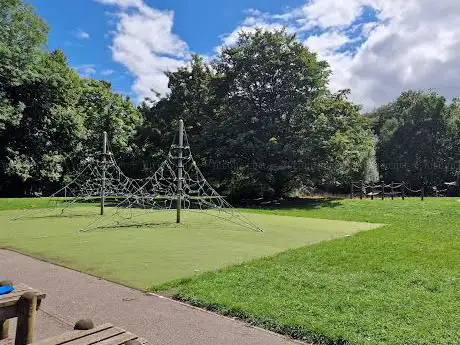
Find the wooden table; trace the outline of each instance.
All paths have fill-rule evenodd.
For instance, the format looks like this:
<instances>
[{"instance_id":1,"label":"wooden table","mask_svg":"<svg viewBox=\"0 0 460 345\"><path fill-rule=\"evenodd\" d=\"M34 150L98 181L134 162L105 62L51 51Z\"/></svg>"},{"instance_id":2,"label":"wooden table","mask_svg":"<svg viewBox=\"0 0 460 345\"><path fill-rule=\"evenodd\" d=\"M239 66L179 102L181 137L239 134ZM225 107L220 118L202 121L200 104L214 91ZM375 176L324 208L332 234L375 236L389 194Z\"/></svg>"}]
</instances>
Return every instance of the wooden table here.
<instances>
[{"instance_id":1,"label":"wooden table","mask_svg":"<svg viewBox=\"0 0 460 345\"><path fill-rule=\"evenodd\" d=\"M16 345L23 345L32 342L36 313L40 306L42 299L44 299L46 295L39 291L24 284L17 284L14 291L8 294L0 295L0 340L7 339L9 326L8 319L18 317L18 320L16 336Z\"/></svg>"},{"instance_id":2,"label":"wooden table","mask_svg":"<svg viewBox=\"0 0 460 345\"><path fill-rule=\"evenodd\" d=\"M142 344L146 344L146 341L133 334L118 327L116 327L109 323L107 323L88 330L78 330L70 331L54 337L49 338L33 344L34 345L112 345L121 345L130 342L136 341Z\"/></svg>"}]
</instances>

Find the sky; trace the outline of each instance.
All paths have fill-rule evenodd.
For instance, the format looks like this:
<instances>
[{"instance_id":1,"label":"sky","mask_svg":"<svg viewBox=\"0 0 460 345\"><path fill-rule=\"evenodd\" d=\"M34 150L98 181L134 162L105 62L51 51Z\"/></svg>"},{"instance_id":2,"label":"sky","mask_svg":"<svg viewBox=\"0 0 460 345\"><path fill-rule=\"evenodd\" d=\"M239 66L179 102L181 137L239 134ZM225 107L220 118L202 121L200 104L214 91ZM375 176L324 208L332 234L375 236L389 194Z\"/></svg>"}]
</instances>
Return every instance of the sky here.
<instances>
[{"instance_id":1,"label":"sky","mask_svg":"<svg viewBox=\"0 0 460 345\"><path fill-rule=\"evenodd\" d=\"M172 71L186 64L192 54L197 53L209 58L214 57L222 46L234 44L239 32L262 28L266 30L284 29L296 34L298 39L321 59L328 61L333 72L330 82L332 90L351 89L351 99L368 110L392 101L405 89L433 89L449 99L460 95L460 0L235 0L231 1L203 0L27 0L50 26L48 49L62 48L72 65L81 75L110 81L115 91L128 95L137 102L152 95L152 89L163 94L168 92L167 79L163 71Z\"/></svg>"}]
</instances>

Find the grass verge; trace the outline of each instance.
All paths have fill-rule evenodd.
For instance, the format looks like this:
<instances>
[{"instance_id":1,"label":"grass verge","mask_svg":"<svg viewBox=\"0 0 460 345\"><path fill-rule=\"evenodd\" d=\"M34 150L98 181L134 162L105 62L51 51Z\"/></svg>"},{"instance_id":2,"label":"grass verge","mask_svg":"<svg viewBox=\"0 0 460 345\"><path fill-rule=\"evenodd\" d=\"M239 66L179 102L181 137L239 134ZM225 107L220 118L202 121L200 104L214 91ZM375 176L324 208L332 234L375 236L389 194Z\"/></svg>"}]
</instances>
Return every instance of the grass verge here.
<instances>
[{"instance_id":1,"label":"grass verge","mask_svg":"<svg viewBox=\"0 0 460 345\"><path fill-rule=\"evenodd\" d=\"M456 199L400 200L349 200L322 202L287 209L255 210L256 213L375 222L389 225L372 231L285 252L272 257L257 260L167 285L153 287L152 290L164 292L191 304L243 319L253 324L297 338L322 344L395 345L423 345L433 344L452 345L460 343L460 241L460 205Z\"/></svg>"}]
</instances>

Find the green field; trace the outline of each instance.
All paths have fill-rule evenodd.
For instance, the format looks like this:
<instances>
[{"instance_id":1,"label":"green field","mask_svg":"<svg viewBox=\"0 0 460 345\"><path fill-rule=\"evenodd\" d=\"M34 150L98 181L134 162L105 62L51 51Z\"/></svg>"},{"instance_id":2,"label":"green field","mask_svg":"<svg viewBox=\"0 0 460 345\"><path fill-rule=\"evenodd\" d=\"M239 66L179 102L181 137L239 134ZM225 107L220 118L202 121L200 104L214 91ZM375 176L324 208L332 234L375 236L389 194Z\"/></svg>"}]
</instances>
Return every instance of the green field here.
<instances>
[{"instance_id":1,"label":"green field","mask_svg":"<svg viewBox=\"0 0 460 345\"><path fill-rule=\"evenodd\" d=\"M337 202L320 202L296 208L254 211L260 213L315 218L323 218L384 223L389 225L352 236L285 252L275 256L228 268L216 273L207 273L190 280L164 286L169 294L193 304L242 318L254 324L296 337L324 344L421 345L436 344L451 345L460 344L460 204L457 199L426 199L423 203L419 199L393 200L345 200Z\"/></svg>"},{"instance_id":2,"label":"green field","mask_svg":"<svg viewBox=\"0 0 460 345\"><path fill-rule=\"evenodd\" d=\"M10 219L24 216L21 206L26 204L32 207L40 207L44 203L38 199L23 199L11 201L2 198L2 205L9 210L0 211L0 246L9 247L28 254L134 287L143 289L172 280L196 275L206 271L213 270L280 252L290 248L298 247L355 233L359 231L375 228L375 224L358 223L271 215L247 214L251 221L264 229L263 233L253 231L215 217L196 213L184 212L182 225L175 224L175 211L158 211L154 212L134 211L137 216L133 221L123 220L122 225L131 224L149 224L135 227L125 227L94 229L84 232L78 231L98 218L98 207L73 207L60 216L58 211L53 209L35 209L24 217L17 220ZM113 209L107 207L107 225L115 224L118 218L111 216Z\"/></svg>"},{"instance_id":3,"label":"green field","mask_svg":"<svg viewBox=\"0 0 460 345\"><path fill-rule=\"evenodd\" d=\"M157 212L141 216L141 225L149 218L151 225L98 229L82 232L77 231L97 217L98 208L89 206L73 208L58 218L52 209L34 210L36 216L13 221L9 218L24 214L20 209L25 204L40 207L35 201L40 199L0 202L0 245L14 248L25 253L138 288L148 287L192 304L241 318L251 323L297 338L322 344L395 345L460 344L460 203L456 198L427 199L423 202L418 199L394 200L350 200L306 202L302 205L271 209L245 210L245 215L266 231L260 234L216 218L195 213L185 213L183 225L174 224L174 212ZM107 219L114 221L109 207Z\"/></svg>"}]
</instances>

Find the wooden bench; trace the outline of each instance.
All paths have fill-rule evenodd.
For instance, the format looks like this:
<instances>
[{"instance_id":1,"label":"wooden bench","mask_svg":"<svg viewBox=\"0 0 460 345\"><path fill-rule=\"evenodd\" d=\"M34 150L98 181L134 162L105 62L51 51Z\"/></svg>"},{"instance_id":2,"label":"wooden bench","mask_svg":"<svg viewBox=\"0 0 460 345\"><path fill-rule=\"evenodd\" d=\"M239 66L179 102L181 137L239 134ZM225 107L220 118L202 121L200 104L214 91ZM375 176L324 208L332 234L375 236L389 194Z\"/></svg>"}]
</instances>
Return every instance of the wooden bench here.
<instances>
[{"instance_id":1,"label":"wooden bench","mask_svg":"<svg viewBox=\"0 0 460 345\"><path fill-rule=\"evenodd\" d=\"M9 319L17 317L18 318L15 342L15 345L25 345L32 342L36 316L36 313L40 306L42 299L44 299L46 295L39 291L24 284L17 284L14 291L8 294L0 295L0 339L2 341L1 345L8 339L9 333ZM1 281L0 285L11 285L11 282Z\"/></svg>"},{"instance_id":2,"label":"wooden bench","mask_svg":"<svg viewBox=\"0 0 460 345\"><path fill-rule=\"evenodd\" d=\"M131 333L109 323L106 323L99 326L88 329L79 330L79 329L67 332L32 344L33 345L108 345L123 345L121 344L133 345L146 344L146 341ZM77 329L78 322L77 321L76 327Z\"/></svg>"}]
</instances>

